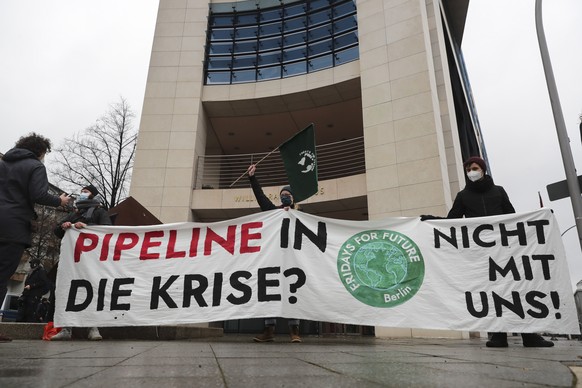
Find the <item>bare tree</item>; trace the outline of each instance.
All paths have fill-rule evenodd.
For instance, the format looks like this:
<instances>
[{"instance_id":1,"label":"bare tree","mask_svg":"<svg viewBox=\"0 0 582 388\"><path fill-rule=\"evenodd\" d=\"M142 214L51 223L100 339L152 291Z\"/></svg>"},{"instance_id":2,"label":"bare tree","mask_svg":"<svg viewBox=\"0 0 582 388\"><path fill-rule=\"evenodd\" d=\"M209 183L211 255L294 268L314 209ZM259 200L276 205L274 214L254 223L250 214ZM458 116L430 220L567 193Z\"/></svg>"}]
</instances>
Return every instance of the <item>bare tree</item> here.
<instances>
[{"instance_id":1,"label":"bare tree","mask_svg":"<svg viewBox=\"0 0 582 388\"><path fill-rule=\"evenodd\" d=\"M45 269L49 270L59 261L60 247L61 239L56 236L53 231L60 221L66 214L66 209L35 205L35 211L37 218L33 223L34 227L32 235L32 242L27 251L30 259L35 258L40 259Z\"/></svg>"},{"instance_id":2,"label":"bare tree","mask_svg":"<svg viewBox=\"0 0 582 388\"><path fill-rule=\"evenodd\" d=\"M122 96L119 102L110 105L109 111L97 120L95 124L70 138L65 139L63 145L56 149L56 161L53 165L51 172L58 181L60 186L66 186L76 189L87 184L92 184L99 190L107 208L115 206L122 200L127 197L128 184L131 177L131 172L136 145L137 131L133 126L134 114L126 100Z\"/></svg>"}]
</instances>

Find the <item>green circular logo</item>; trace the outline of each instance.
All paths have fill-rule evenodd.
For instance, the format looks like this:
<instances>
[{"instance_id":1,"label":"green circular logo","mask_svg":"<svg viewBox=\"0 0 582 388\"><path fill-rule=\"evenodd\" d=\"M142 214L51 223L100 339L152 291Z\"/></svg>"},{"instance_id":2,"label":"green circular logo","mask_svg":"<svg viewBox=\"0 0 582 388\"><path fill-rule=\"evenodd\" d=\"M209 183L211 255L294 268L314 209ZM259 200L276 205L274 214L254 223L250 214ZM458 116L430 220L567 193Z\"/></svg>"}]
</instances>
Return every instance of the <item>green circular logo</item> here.
<instances>
[{"instance_id":1,"label":"green circular logo","mask_svg":"<svg viewBox=\"0 0 582 388\"><path fill-rule=\"evenodd\" d=\"M353 236L342 245L338 254L337 264L339 277L347 290L358 300L368 305L376 307L395 307L411 299L421 287L424 276L424 261L419 248L413 241L403 234L388 230L370 230L361 232Z\"/></svg>"}]
</instances>

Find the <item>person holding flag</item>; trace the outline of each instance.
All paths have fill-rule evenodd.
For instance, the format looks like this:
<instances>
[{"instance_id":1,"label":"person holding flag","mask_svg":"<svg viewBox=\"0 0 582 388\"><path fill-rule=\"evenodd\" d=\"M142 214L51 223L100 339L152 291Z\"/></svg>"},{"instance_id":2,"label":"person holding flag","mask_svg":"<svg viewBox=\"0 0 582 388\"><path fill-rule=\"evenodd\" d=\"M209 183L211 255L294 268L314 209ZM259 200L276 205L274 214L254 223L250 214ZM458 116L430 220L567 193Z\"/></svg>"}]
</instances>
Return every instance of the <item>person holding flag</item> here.
<instances>
[{"instance_id":1,"label":"person holding flag","mask_svg":"<svg viewBox=\"0 0 582 388\"><path fill-rule=\"evenodd\" d=\"M291 186L284 186L280 191L280 197L281 205L274 205L264 193L258 180L255 175L256 169L256 164L251 164L247 170L248 175L253 192L262 212L277 209L283 209L287 211L290 209L296 209L297 207L295 203ZM267 318L264 322L265 327L263 333L253 338L254 341L261 343L274 341L275 335L276 318ZM299 319L290 319L288 323L289 325L291 340L292 343L298 343L302 342L299 329Z\"/></svg>"}]
</instances>

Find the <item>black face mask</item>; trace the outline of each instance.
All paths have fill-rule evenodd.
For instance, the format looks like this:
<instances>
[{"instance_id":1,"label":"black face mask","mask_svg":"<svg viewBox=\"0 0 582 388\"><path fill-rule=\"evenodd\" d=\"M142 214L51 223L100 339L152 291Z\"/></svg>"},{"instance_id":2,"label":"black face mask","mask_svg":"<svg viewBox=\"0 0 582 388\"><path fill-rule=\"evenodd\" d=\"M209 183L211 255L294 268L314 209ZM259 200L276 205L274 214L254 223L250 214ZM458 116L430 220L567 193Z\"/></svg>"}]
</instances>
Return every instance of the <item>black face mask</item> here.
<instances>
[{"instance_id":1,"label":"black face mask","mask_svg":"<svg viewBox=\"0 0 582 388\"><path fill-rule=\"evenodd\" d=\"M281 195L281 197L280 197L282 205L287 206L291 206L292 202L292 199L290 195Z\"/></svg>"}]
</instances>

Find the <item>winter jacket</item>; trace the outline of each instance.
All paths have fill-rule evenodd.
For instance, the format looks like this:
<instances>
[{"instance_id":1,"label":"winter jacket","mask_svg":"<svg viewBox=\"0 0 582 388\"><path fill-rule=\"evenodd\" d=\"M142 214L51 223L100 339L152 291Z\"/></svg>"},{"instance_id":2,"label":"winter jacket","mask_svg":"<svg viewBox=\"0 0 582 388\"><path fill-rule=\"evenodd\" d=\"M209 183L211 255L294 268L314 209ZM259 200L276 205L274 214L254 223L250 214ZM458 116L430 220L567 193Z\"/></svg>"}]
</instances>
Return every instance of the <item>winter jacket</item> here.
<instances>
[{"instance_id":1,"label":"winter jacket","mask_svg":"<svg viewBox=\"0 0 582 388\"><path fill-rule=\"evenodd\" d=\"M82 222L88 225L111 225L112 223L110 218L107 212L98 201L92 199L79 202L75 205L78 207L77 211L70 213L62 220L58 224L53 231L60 239L64 236L65 232L60 226L65 222L72 222L70 223Z\"/></svg>"},{"instance_id":2,"label":"winter jacket","mask_svg":"<svg viewBox=\"0 0 582 388\"><path fill-rule=\"evenodd\" d=\"M258 203L261 209L261 211L265 211L284 208L283 204L278 206L268 199L268 198L264 193L259 182L255 175L249 177L249 178L253 192ZM294 208L294 203L289 207Z\"/></svg>"},{"instance_id":3,"label":"winter jacket","mask_svg":"<svg viewBox=\"0 0 582 388\"><path fill-rule=\"evenodd\" d=\"M31 242L31 221L35 219L34 204L56 207L60 206L60 198L48 193L49 186L45 165L36 157L34 153L26 149L15 148L8 151L0 161L0 242L6 242L17 243L30 246Z\"/></svg>"},{"instance_id":4,"label":"winter jacket","mask_svg":"<svg viewBox=\"0 0 582 388\"><path fill-rule=\"evenodd\" d=\"M446 218L462 218L463 216L467 218L508 214L515 213L515 209L511 203L507 194L503 187L495 185L492 178L486 174L484 178L476 182L468 181L466 187L457 194L452 207Z\"/></svg>"},{"instance_id":5,"label":"winter jacket","mask_svg":"<svg viewBox=\"0 0 582 388\"><path fill-rule=\"evenodd\" d=\"M35 297L39 298L50 290L50 282L47 276L46 270L40 265L30 271L25 280L25 286L30 286L30 289L22 293L28 297Z\"/></svg>"}]
</instances>

